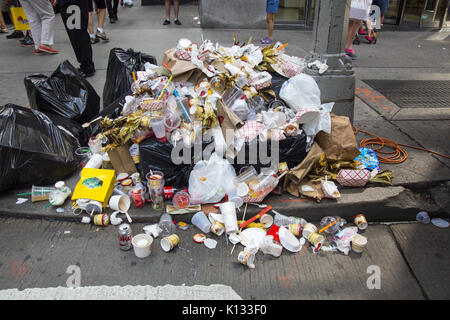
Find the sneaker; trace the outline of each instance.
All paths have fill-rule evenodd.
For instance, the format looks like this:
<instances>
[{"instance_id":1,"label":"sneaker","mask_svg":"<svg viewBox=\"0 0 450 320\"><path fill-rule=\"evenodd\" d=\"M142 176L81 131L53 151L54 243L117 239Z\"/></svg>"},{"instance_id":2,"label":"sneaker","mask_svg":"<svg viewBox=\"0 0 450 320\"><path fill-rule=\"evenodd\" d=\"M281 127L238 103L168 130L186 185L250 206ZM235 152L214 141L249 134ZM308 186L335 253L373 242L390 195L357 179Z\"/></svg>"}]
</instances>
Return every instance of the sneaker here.
<instances>
[{"instance_id":1,"label":"sneaker","mask_svg":"<svg viewBox=\"0 0 450 320\"><path fill-rule=\"evenodd\" d=\"M19 41L21 46L26 47L33 46L34 44L34 42L32 38L31 37L27 35L26 37L25 35L25 38Z\"/></svg>"},{"instance_id":2,"label":"sneaker","mask_svg":"<svg viewBox=\"0 0 450 320\"><path fill-rule=\"evenodd\" d=\"M116 20L115 19L114 17L110 17L109 20L110 18L110 23L113 24L114 24Z\"/></svg>"},{"instance_id":3,"label":"sneaker","mask_svg":"<svg viewBox=\"0 0 450 320\"><path fill-rule=\"evenodd\" d=\"M182 25L182 23L177 19L175 19L174 22L176 25Z\"/></svg>"},{"instance_id":4,"label":"sneaker","mask_svg":"<svg viewBox=\"0 0 450 320\"><path fill-rule=\"evenodd\" d=\"M39 49L34 49L34 54L37 55L42 55L46 54L46 52Z\"/></svg>"},{"instance_id":5,"label":"sneaker","mask_svg":"<svg viewBox=\"0 0 450 320\"><path fill-rule=\"evenodd\" d=\"M80 69L78 69L79 72L82 77L85 78L93 76L96 72L96 70L84 71Z\"/></svg>"},{"instance_id":6,"label":"sneaker","mask_svg":"<svg viewBox=\"0 0 450 320\"><path fill-rule=\"evenodd\" d=\"M23 38L25 36L22 31L14 30L16 31L14 31L10 34L5 37L8 39L14 39Z\"/></svg>"},{"instance_id":7,"label":"sneaker","mask_svg":"<svg viewBox=\"0 0 450 320\"><path fill-rule=\"evenodd\" d=\"M166 18L162 24L165 25L169 25L171 23L170 20L167 19Z\"/></svg>"},{"instance_id":8,"label":"sneaker","mask_svg":"<svg viewBox=\"0 0 450 320\"><path fill-rule=\"evenodd\" d=\"M99 42L101 40L96 36L92 37L90 37L91 44L95 44Z\"/></svg>"},{"instance_id":9,"label":"sneaker","mask_svg":"<svg viewBox=\"0 0 450 320\"><path fill-rule=\"evenodd\" d=\"M39 48L40 50L51 54L55 54L59 53L59 50L57 50L47 45L43 45L41 44Z\"/></svg>"},{"instance_id":10,"label":"sneaker","mask_svg":"<svg viewBox=\"0 0 450 320\"><path fill-rule=\"evenodd\" d=\"M271 39L270 40L267 36L266 38L261 39L261 43L264 44L271 44L275 43L275 40Z\"/></svg>"},{"instance_id":11,"label":"sneaker","mask_svg":"<svg viewBox=\"0 0 450 320\"><path fill-rule=\"evenodd\" d=\"M96 33L96 38L102 39L104 41L109 41L109 39L106 34L105 32L100 32L98 29Z\"/></svg>"},{"instance_id":12,"label":"sneaker","mask_svg":"<svg viewBox=\"0 0 450 320\"><path fill-rule=\"evenodd\" d=\"M345 52L346 56L347 56L353 60L357 58L353 49L347 49L349 48L345 49Z\"/></svg>"},{"instance_id":13,"label":"sneaker","mask_svg":"<svg viewBox=\"0 0 450 320\"><path fill-rule=\"evenodd\" d=\"M359 30L358 33L360 35L367 35L367 32L364 30Z\"/></svg>"}]
</instances>

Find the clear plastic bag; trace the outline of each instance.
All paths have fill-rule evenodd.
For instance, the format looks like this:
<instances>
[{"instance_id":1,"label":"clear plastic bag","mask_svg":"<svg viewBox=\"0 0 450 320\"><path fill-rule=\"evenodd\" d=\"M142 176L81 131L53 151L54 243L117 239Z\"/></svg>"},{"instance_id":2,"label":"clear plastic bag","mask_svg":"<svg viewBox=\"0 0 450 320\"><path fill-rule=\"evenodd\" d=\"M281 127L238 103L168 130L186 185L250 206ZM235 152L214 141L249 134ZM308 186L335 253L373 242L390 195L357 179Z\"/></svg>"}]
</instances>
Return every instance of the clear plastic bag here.
<instances>
[{"instance_id":1,"label":"clear plastic bag","mask_svg":"<svg viewBox=\"0 0 450 320\"><path fill-rule=\"evenodd\" d=\"M227 160L222 158L214 152L208 161L203 160L197 163L191 173L189 179L189 188L188 190L191 197L191 204L214 203L221 201L225 194L232 194L235 187L233 183L236 176L234 168Z\"/></svg>"}]
</instances>

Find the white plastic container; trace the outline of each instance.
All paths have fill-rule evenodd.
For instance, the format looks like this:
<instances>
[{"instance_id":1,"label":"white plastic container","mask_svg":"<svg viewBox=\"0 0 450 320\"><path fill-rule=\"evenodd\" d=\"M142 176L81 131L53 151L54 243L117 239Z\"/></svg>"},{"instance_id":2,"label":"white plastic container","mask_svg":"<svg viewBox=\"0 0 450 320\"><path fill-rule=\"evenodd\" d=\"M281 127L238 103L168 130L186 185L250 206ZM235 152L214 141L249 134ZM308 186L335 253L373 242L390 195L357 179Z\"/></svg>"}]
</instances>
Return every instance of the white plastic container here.
<instances>
[{"instance_id":1,"label":"white plastic container","mask_svg":"<svg viewBox=\"0 0 450 320\"><path fill-rule=\"evenodd\" d=\"M223 219L225 226L226 234L238 232L238 228L236 212L236 207L234 202L226 202L220 205L220 209Z\"/></svg>"},{"instance_id":2,"label":"white plastic container","mask_svg":"<svg viewBox=\"0 0 450 320\"><path fill-rule=\"evenodd\" d=\"M135 255L139 258L143 258L147 257L151 254L153 239L152 237L146 234L138 234L132 238L132 243Z\"/></svg>"}]
</instances>

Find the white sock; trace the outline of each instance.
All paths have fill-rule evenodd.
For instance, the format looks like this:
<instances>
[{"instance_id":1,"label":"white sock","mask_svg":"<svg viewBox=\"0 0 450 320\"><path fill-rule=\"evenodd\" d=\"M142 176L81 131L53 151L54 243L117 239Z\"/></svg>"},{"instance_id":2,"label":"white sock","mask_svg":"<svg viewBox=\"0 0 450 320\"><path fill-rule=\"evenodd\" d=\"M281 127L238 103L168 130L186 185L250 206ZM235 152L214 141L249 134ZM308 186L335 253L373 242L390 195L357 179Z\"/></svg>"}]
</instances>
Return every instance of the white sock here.
<instances>
[{"instance_id":1,"label":"white sock","mask_svg":"<svg viewBox=\"0 0 450 320\"><path fill-rule=\"evenodd\" d=\"M97 26L97 30L101 33L103 33L103 28L98 28Z\"/></svg>"},{"instance_id":2,"label":"white sock","mask_svg":"<svg viewBox=\"0 0 450 320\"><path fill-rule=\"evenodd\" d=\"M91 38L95 38L95 34L90 34L90 36Z\"/></svg>"}]
</instances>

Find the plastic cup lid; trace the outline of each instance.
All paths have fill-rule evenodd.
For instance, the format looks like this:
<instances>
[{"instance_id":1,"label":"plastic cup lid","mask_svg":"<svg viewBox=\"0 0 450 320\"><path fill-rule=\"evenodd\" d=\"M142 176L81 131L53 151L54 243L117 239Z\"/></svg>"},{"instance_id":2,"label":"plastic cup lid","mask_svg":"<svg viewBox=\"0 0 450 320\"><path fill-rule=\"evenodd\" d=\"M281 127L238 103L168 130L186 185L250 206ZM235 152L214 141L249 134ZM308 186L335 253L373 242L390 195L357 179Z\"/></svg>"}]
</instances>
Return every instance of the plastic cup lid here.
<instances>
[{"instance_id":1,"label":"plastic cup lid","mask_svg":"<svg viewBox=\"0 0 450 320\"><path fill-rule=\"evenodd\" d=\"M248 185L245 183L240 183L237 187L237 194L238 196L243 197L247 195L249 191Z\"/></svg>"},{"instance_id":2,"label":"plastic cup lid","mask_svg":"<svg viewBox=\"0 0 450 320\"><path fill-rule=\"evenodd\" d=\"M217 241L213 239L209 238L205 239L204 242L205 246L209 248L210 249L214 249L217 245Z\"/></svg>"},{"instance_id":3,"label":"plastic cup lid","mask_svg":"<svg viewBox=\"0 0 450 320\"><path fill-rule=\"evenodd\" d=\"M431 222L436 226L440 228L448 228L449 226L449 222L443 219L439 218L435 218L431 219Z\"/></svg>"},{"instance_id":4,"label":"plastic cup lid","mask_svg":"<svg viewBox=\"0 0 450 320\"><path fill-rule=\"evenodd\" d=\"M281 243L283 247L289 251L293 252L297 252L301 250L302 246L299 241L289 230L284 227L280 227L279 232L280 243Z\"/></svg>"}]
</instances>

